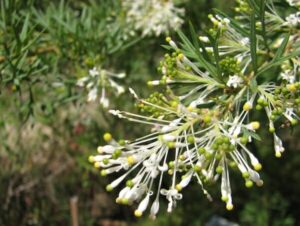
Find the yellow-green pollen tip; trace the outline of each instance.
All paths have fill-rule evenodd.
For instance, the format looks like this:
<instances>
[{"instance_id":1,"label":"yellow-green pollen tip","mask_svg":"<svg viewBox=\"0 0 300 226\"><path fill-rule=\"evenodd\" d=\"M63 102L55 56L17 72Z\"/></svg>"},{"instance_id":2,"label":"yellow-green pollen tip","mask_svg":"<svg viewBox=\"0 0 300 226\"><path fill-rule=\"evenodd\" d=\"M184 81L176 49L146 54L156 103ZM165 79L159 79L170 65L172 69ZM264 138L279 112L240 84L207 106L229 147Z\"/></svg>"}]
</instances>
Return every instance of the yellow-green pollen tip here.
<instances>
[{"instance_id":1,"label":"yellow-green pollen tip","mask_svg":"<svg viewBox=\"0 0 300 226\"><path fill-rule=\"evenodd\" d=\"M181 52L179 55L178 53L178 58L179 60L183 60L184 56Z\"/></svg>"},{"instance_id":2,"label":"yellow-green pollen tip","mask_svg":"<svg viewBox=\"0 0 300 226\"><path fill-rule=\"evenodd\" d=\"M139 210L135 210L134 213L135 217L141 217L143 213L141 213L143 212Z\"/></svg>"},{"instance_id":3,"label":"yellow-green pollen tip","mask_svg":"<svg viewBox=\"0 0 300 226\"><path fill-rule=\"evenodd\" d=\"M107 132L107 134L106 132L103 136L104 141L109 142L112 140L112 135L111 134Z\"/></svg>"},{"instance_id":4,"label":"yellow-green pollen tip","mask_svg":"<svg viewBox=\"0 0 300 226\"><path fill-rule=\"evenodd\" d=\"M262 165L259 163L258 163L254 165L254 169L257 171L260 171L262 169Z\"/></svg>"},{"instance_id":5,"label":"yellow-green pollen tip","mask_svg":"<svg viewBox=\"0 0 300 226\"><path fill-rule=\"evenodd\" d=\"M101 170L100 173L101 176L106 176L107 175L107 171L105 170Z\"/></svg>"},{"instance_id":6,"label":"yellow-green pollen tip","mask_svg":"<svg viewBox=\"0 0 300 226\"><path fill-rule=\"evenodd\" d=\"M275 157L280 158L281 158L282 155L281 152L276 152L275 155Z\"/></svg>"},{"instance_id":7,"label":"yellow-green pollen tip","mask_svg":"<svg viewBox=\"0 0 300 226\"><path fill-rule=\"evenodd\" d=\"M99 169L101 165L100 162L95 162L94 165L94 167Z\"/></svg>"},{"instance_id":8,"label":"yellow-green pollen tip","mask_svg":"<svg viewBox=\"0 0 300 226\"><path fill-rule=\"evenodd\" d=\"M296 92L297 90L297 88L295 84L289 84L288 83L287 88L290 92Z\"/></svg>"},{"instance_id":9,"label":"yellow-green pollen tip","mask_svg":"<svg viewBox=\"0 0 300 226\"><path fill-rule=\"evenodd\" d=\"M256 130L260 128L260 123L257 121L251 123L253 129Z\"/></svg>"},{"instance_id":10,"label":"yellow-green pollen tip","mask_svg":"<svg viewBox=\"0 0 300 226\"><path fill-rule=\"evenodd\" d=\"M233 210L234 206L231 204L227 204L226 207L227 210L229 211Z\"/></svg>"},{"instance_id":11,"label":"yellow-green pollen tip","mask_svg":"<svg viewBox=\"0 0 300 226\"><path fill-rule=\"evenodd\" d=\"M243 110L246 111L250 111L252 108L252 104L251 104L248 102L246 102L243 107Z\"/></svg>"},{"instance_id":12,"label":"yellow-green pollen tip","mask_svg":"<svg viewBox=\"0 0 300 226\"><path fill-rule=\"evenodd\" d=\"M136 163L136 161L134 157L132 156L128 156L127 159L127 163L130 165L132 165Z\"/></svg>"},{"instance_id":13,"label":"yellow-green pollen tip","mask_svg":"<svg viewBox=\"0 0 300 226\"><path fill-rule=\"evenodd\" d=\"M226 202L230 199L226 196L222 196L221 199L223 202Z\"/></svg>"},{"instance_id":14,"label":"yellow-green pollen tip","mask_svg":"<svg viewBox=\"0 0 300 226\"><path fill-rule=\"evenodd\" d=\"M166 43L167 41L169 43L172 39L170 38L172 37L166 37L165 41L166 39Z\"/></svg>"},{"instance_id":15,"label":"yellow-green pollen tip","mask_svg":"<svg viewBox=\"0 0 300 226\"><path fill-rule=\"evenodd\" d=\"M93 163L94 161L94 156L89 156L88 159L89 162Z\"/></svg>"},{"instance_id":16,"label":"yellow-green pollen tip","mask_svg":"<svg viewBox=\"0 0 300 226\"><path fill-rule=\"evenodd\" d=\"M253 182L250 180L246 180L245 185L248 189L249 188L253 187Z\"/></svg>"},{"instance_id":17,"label":"yellow-green pollen tip","mask_svg":"<svg viewBox=\"0 0 300 226\"><path fill-rule=\"evenodd\" d=\"M110 184L106 186L106 190L107 192L111 192L113 189L112 185Z\"/></svg>"},{"instance_id":18,"label":"yellow-green pollen tip","mask_svg":"<svg viewBox=\"0 0 300 226\"><path fill-rule=\"evenodd\" d=\"M179 191L183 190L182 189L182 186L179 184L176 185L176 190Z\"/></svg>"}]
</instances>

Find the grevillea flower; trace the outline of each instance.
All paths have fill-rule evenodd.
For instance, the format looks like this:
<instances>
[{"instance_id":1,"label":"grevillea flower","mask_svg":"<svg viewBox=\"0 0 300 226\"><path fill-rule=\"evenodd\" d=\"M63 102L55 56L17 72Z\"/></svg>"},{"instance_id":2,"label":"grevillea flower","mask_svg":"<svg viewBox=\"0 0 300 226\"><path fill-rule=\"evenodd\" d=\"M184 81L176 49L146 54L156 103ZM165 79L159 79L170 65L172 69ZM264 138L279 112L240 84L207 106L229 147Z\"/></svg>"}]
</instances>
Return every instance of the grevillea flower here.
<instances>
[{"instance_id":1,"label":"grevillea flower","mask_svg":"<svg viewBox=\"0 0 300 226\"><path fill-rule=\"evenodd\" d=\"M153 35L157 36L168 33L169 31L178 30L183 23L183 19L180 17L184 15L184 9L176 7L172 0L124 0L122 3L124 9L126 13L126 21L129 27L130 25L134 31L141 31L143 36Z\"/></svg>"},{"instance_id":2,"label":"grevillea flower","mask_svg":"<svg viewBox=\"0 0 300 226\"><path fill-rule=\"evenodd\" d=\"M77 85L81 87L85 87L88 92L87 100L88 102L95 101L99 99L100 104L106 109L109 105L109 100L106 95L107 89L112 89L116 91L116 95L120 95L121 94L125 91L123 87L117 84L114 80L117 79L121 79L125 77L125 73L118 73L118 74L110 72L104 69L103 69L95 67L93 69L89 70L89 74L86 76L81 78L77 80Z\"/></svg>"},{"instance_id":3,"label":"grevillea flower","mask_svg":"<svg viewBox=\"0 0 300 226\"><path fill-rule=\"evenodd\" d=\"M167 37L170 53L165 55L158 68L163 77L159 80L149 81L148 86L165 86L166 93L155 92L145 99L141 98L131 89L129 90L136 99L139 113L133 113L117 110L109 110L116 117L147 125L152 129L148 135L130 141L124 140L116 141L109 132L103 135L107 145L98 147L98 154L90 156L90 160L97 168L101 168L101 176L119 172L120 176L106 187L109 192L119 186L123 186L118 195L117 203L126 204L138 203L135 214L138 218L149 208L151 217L155 217L159 210L161 198L165 198L168 203L168 212L172 211L178 201L183 198L182 191L191 183L198 183L206 197L212 199L205 187L206 183L216 183L220 180L221 200L225 202L227 210L233 210L233 199L231 190L230 175L232 168L240 172L246 187L263 186L263 181L259 173L262 165L248 144L261 137L256 133L265 122L253 118L254 111L266 114L270 134L274 139L275 156L280 158L285 149L276 128L294 126L298 123L300 108L299 59L297 54L299 43L295 44L293 40L298 40L299 32L295 26L275 25L276 20L265 22L272 28L262 28L259 20L255 25L248 19L253 11L247 2L238 0L239 6L236 10L240 13L237 21L227 18L223 14L209 15L214 27L204 36L194 37L192 42L180 32L181 41L177 42ZM275 41L266 40L258 33L254 39L243 27L251 29L265 29L272 33L277 32ZM266 4L266 14L268 19L277 17L273 4ZM274 67L277 69L275 77L265 72ZM258 61L253 57L256 53L266 60ZM239 27L238 22L246 24ZM285 28L278 32L280 26ZM254 14L254 19L259 19Z\"/></svg>"}]
</instances>

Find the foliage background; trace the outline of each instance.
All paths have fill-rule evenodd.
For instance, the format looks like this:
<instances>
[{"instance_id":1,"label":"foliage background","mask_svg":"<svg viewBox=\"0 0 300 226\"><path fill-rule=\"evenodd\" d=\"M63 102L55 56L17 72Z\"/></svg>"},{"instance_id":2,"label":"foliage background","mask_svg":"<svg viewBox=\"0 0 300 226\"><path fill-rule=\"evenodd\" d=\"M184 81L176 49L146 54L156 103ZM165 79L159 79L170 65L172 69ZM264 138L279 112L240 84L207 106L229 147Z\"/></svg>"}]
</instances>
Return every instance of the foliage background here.
<instances>
[{"instance_id":1,"label":"foliage background","mask_svg":"<svg viewBox=\"0 0 300 226\"><path fill-rule=\"evenodd\" d=\"M221 202L216 198L212 204L205 198L197 185L185 190L184 197L172 215L162 211L155 222L145 218L138 221L132 217L132 209L118 206L114 203L115 193L109 194L105 193L105 183L112 178L101 178L98 172L87 161L88 157L102 141L102 134L106 131L111 131L119 138L125 137L129 139L146 132L147 128L115 119L96 104L86 104L84 93L75 86L76 80L87 73L92 66L101 64L116 71L126 71L127 77L123 83L132 86L142 96L146 96L149 88L145 85L147 80L158 78L156 67L163 54L164 36L142 38L137 36L128 41L120 41L120 30L127 29L122 26L122 12L120 8L120 1L102 0L93 1L75 0L71 1L2 0L0 4L0 161L0 225L72 225L70 202L77 199L78 217L79 225L204 225L214 216L221 216L241 225L278 226L300 225L300 177L298 172L300 163L299 144L296 138L299 132L284 131L285 142L288 150L282 159L274 159L271 139L253 148L262 161L264 167L263 174L265 185L261 188L246 189L239 178L233 178L233 191L236 207L233 212L227 212ZM234 1L186 0L178 2L186 11L184 32L188 33L189 20L199 31L210 25L206 17L214 6L231 14L234 6ZM133 100L127 93L119 98L110 97L118 108L133 110L134 106ZM211 185L215 197L219 197L218 189ZM107 23L112 26L107 30Z\"/></svg>"}]
</instances>

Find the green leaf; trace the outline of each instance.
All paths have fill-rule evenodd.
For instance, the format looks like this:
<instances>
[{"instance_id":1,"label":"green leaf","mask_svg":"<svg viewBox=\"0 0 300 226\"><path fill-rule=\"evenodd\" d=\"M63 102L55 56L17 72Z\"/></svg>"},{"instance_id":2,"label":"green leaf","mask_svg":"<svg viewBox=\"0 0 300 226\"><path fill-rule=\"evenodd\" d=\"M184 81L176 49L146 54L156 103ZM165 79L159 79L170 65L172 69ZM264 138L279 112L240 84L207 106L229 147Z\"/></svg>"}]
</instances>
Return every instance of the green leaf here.
<instances>
[{"instance_id":1,"label":"green leaf","mask_svg":"<svg viewBox=\"0 0 300 226\"><path fill-rule=\"evenodd\" d=\"M216 103L217 102L212 101L210 102L209 102L197 105L197 108L209 108L213 107Z\"/></svg>"},{"instance_id":2,"label":"green leaf","mask_svg":"<svg viewBox=\"0 0 300 226\"><path fill-rule=\"evenodd\" d=\"M269 63L266 65L262 66L256 75L257 76L265 72L271 68L277 66L281 65L283 62L297 56L300 56L300 51L295 51L297 52L294 52L284 57L282 57L279 59L275 61L273 60Z\"/></svg>"},{"instance_id":3,"label":"green leaf","mask_svg":"<svg viewBox=\"0 0 300 226\"><path fill-rule=\"evenodd\" d=\"M26 39L29 25L29 14L27 14L23 25L22 30L20 34L20 39L23 43L25 39Z\"/></svg>"},{"instance_id":4,"label":"green leaf","mask_svg":"<svg viewBox=\"0 0 300 226\"><path fill-rule=\"evenodd\" d=\"M208 36L210 40L210 41L212 44L214 55L216 65L219 78L221 79L221 71L219 63L220 59L219 54L218 42L220 35L220 30L218 30L218 31L215 38L213 38L210 36Z\"/></svg>"},{"instance_id":5,"label":"green leaf","mask_svg":"<svg viewBox=\"0 0 300 226\"><path fill-rule=\"evenodd\" d=\"M248 130L244 128L242 128L242 130L243 134L249 137L250 136L255 139L259 141L261 141L261 140L260 136L256 133L252 131Z\"/></svg>"},{"instance_id":6,"label":"green leaf","mask_svg":"<svg viewBox=\"0 0 300 226\"><path fill-rule=\"evenodd\" d=\"M260 19L262 26L262 32L261 34L263 38L265 47L269 50L268 40L267 36L266 27L265 18L265 14L266 10L265 9L266 5L266 1L265 0L261 0L260 9Z\"/></svg>"},{"instance_id":7,"label":"green leaf","mask_svg":"<svg viewBox=\"0 0 300 226\"><path fill-rule=\"evenodd\" d=\"M255 0L247 0L248 3L255 12L260 16L260 8L257 4Z\"/></svg>"},{"instance_id":8,"label":"green leaf","mask_svg":"<svg viewBox=\"0 0 300 226\"><path fill-rule=\"evenodd\" d=\"M218 75L216 67L209 62L205 60L205 59L201 54L199 49L196 49L186 36L180 31L178 31L178 35L179 35L183 43L182 42L182 47L184 48L183 52L187 55L192 57L196 59L200 65L202 67L206 69L214 78L218 79Z\"/></svg>"},{"instance_id":9,"label":"green leaf","mask_svg":"<svg viewBox=\"0 0 300 226\"><path fill-rule=\"evenodd\" d=\"M281 58L284 53L285 50L289 40L290 36L290 34L286 34L280 46L276 52L276 53L272 61L276 61L280 58Z\"/></svg>"},{"instance_id":10,"label":"green leaf","mask_svg":"<svg viewBox=\"0 0 300 226\"><path fill-rule=\"evenodd\" d=\"M256 74L257 70L257 45L256 28L256 24L255 15L254 11L251 15L250 24L251 25L250 32L250 47L252 63L253 69Z\"/></svg>"},{"instance_id":11,"label":"green leaf","mask_svg":"<svg viewBox=\"0 0 300 226\"><path fill-rule=\"evenodd\" d=\"M256 78L252 78L250 82L250 89L254 92L256 92L257 88L257 83Z\"/></svg>"}]
</instances>

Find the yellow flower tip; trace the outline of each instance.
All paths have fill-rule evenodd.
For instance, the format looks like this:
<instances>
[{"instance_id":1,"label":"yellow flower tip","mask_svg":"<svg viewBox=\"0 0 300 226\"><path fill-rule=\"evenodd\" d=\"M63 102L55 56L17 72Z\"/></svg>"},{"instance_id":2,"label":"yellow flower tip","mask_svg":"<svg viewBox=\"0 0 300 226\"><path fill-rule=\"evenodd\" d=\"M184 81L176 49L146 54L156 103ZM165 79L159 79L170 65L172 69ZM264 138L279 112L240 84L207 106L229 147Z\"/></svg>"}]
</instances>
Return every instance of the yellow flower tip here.
<instances>
[{"instance_id":1,"label":"yellow flower tip","mask_svg":"<svg viewBox=\"0 0 300 226\"><path fill-rule=\"evenodd\" d=\"M113 189L112 185L110 184L109 183L106 187L106 191L109 192L111 192Z\"/></svg>"},{"instance_id":2,"label":"yellow flower tip","mask_svg":"<svg viewBox=\"0 0 300 226\"><path fill-rule=\"evenodd\" d=\"M280 158L281 158L282 155L281 152L277 151L275 154L275 157Z\"/></svg>"},{"instance_id":3,"label":"yellow flower tip","mask_svg":"<svg viewBox=\"0 0 300 226\"><path fill-rule=\"evenodd\" d=\"M175 108L177 108L179 103L178 102L174 100L174 101L171 102L171 106Z\"/></svg>"},{"instance_id":4,"label":"yellow flower tip","mask_svg":"<svg viewBox=\"0 0 300 226\"><path fill-rule=\"evenodd\" d=\"M169 169L168 172L169 175L173 175L173 170L171 169Z\"/></svg>"},{"instance_id":5,"label":"yellow flower tip","mask_svg":"<svg viewBox=\"0 0 300 226\"><path fill-rule=\"evenodd\" d=\"M109 133L105 133L103 136L104 141L109 142L112 140L112 135Z\"/></svg>"},{"instance_id":6,"label":"yellow flower tip","mask_svg":"<svg viewBox=\"0 0 300 226\"><path fill-rule=\"evenodd\" d=\"M130 204L129 203L129 199L128 198L125 198L121 199L121 204L126 205Z\"/></svg>"},{"instance_id":7,"label":"yellow flower tip","mask_svg":"<svg viewBox=\"0 0 300 226\"><path fill-rule=\"evenodd\" d=\"M135 210L134 213L135 217L141 217L143 213L141 213L143 212L139 210Z\"/></svg>"},{"instance_id":8,"label":"yellow flower tip","mask_svg":"<svg viewBox=\"0 0 300 226\"><path fill-rule=\"evenodd\" d=\"M287 88L290 92L296 92L297 90L297 88L295 84L289 84L288 83Z\"/></svg>"},{"instance_id":9,"label":"yellow flower tip","mask_svg":"<svg viewBox=\"0 0 300 226\"><path fill-rule=\"evenodd\" d=\"M270 133L274 133L275 132L275 128L274 127L270 127L269 130Z\"/></svg>"},{"instance_id":10,"label":"yellow flower tip","mask_svg":"<svg viewBox=\"0 0 300 226\"><path fill-rule=\"evenodd\" d=\"M253 129L256 130L260 128L260 123L257 121L251 123Z\"/></svg>"},{"instance_id":11,"label":"yellow flower tip","mask_svg":"<svg viewBox=\"0 0 300 226\"><path fill-rule=\"evenodd\" d=\"M122 199L118 197L119 198L115 198L117 199L115 200L117 204L121 204L122 203Z\"/></svg>"},{"instance_id":12,"label":"yellow flower tip","mask_svg":"<svg viewBox=\"0 0 300 226\"><path fill-rule=\"evenodd\" d=\"M247 180L245 183L245 185L248 189L249 188L253 187L253 182L251 180Z\"/></svg>"},{"instance_id":13,"label":"yellow flower tip","mask_svg":"<svg viewBox=\"0 0 300 226\"><path fill-rule=\"evenodd\" d=\"M210 123L212 121L211 116L207 115L203 118L203 121L206 123Z\"/></svg>"},{"instance_id":14,"label":"yellow flower tip","mask_svg":"<svg viewBox=\"0 0 300 226\"><path fill-rule=\"evenodd\" d=\"M94 165L94 167L99 169L101 165L100 162L95 162Z\"/></svg>"},{"instance_id":15,"label":"yellow flower tip","mask_svg":"<svg viewBox=\"0 0 300 226\"><path fill-rule=\"evenodd\" d=\"M193 112L194 108L193 106L188 106L187 109L189 112Z\"/></svg>"},{"instance_id":16,"label":"yellow flower tip","mask_svg":"<svg viewBox=\"0 0 300 226\"><path fill-rule=\"evenodd\" d=\"M223 202L227 202L229 198L226 196L222 196L221 199Z\"/></svg>"},{"instance_id":17,"label":"yellow flower tip","mask_svg":"<svg viewBox=\"0 0 300 226\"><path fill-rule=\"evenodd\" d=\"M264 183L263 180L260 180L256 182L256 185L259 187L263 186Z\"/></svg>"},{"instance_id":18,"label":"yellow flower tip","mask_svg":"<svg viewBox=\"0 0 300 226\"><path fill-rule=\"evenodd\" d=\"M89 156L88 159L89 162L92 163L94 162L94 156Z\"/></svg>"},{"instance_id":19,"label":"yellow flower tip","mask_svg":"<svg viewBox=\"0 0 300 226\"><path fill-rule=\"evenodd\" d=\"M168 42L171 42L172 39L170 38L172 37L166 37L165 41L166 39L166 42L170 43Z\"/></svg>"},{"instance_id":20,"label":"yellow flower tip","mask_svg":"<svg viewBox=\"0 0 300 226\"><path fill-rule=\"evenodd\" d=\"M176 190L179 191L183 190L182 189L182 186L179 184L176 185Z\"/></svg>"},{"instance_id":21,"label":"yellow flower tip","mask_svg":"<svg viewBox=\"0 0 300 226\"><path fill-rule=\"evenodd\" d=\"M127 163L130 165L132 165L136 163L136 161L134 157L132 156L128 156L127 159Z\"/></svg>"},{"instance_id":22,"label":"yellow flower tip","mask_svg":"<svg viewBox=\"0 0 300 226\"><path fill-rule=\"evenodd\" d=\"M179 55L178 53L178 58L179 60L183 60L184 56L181 52Z\"/></svg>"},{"instance_id":23,"label":"yellow flower tip","mask_svg":"<svg viewBox=\"0 0 300 226\"><path fill-rule=\"evenodd\" d=\"M106 176L107 175L107 171L105 170L101 170L100 173L101 176Z\"/></svg>"},{"instance_id":24,"label":"yellow flower tip","mask_svg":"<svg viewBox=\"0 0 300 226\"><path fill-rule=\"evenodd\" d=\"M233 204L229 204L229 202L226 206L226 208L228 211L232 211L234 208Z\"/></svg>"},{"instance_id":25,"label":"yellow flower tip","mask_svg":"<svg viewBox=\"0 0 300 226\"><path fill-rule=\"evenodd\" d=\"M175 142L169 141L171 142L167 142L168 149L169 148L175 148L175 144L176 146Z\"/></svg>"},{"instance_id":26,"label":"yellow flower tip","mask_svg":"<svg viewBox=\"0 0 300 226\"><path fill-rule=\"evenodd\" d=\"M252 108L253 107L251 103L247 102L246 102L243 107L243 110L246 111L250 111Z\"/></svg>"},{"instance_id":27,"label":"yellow flower tip","mask_svg":"<svg viewBox=\"0 0 300 226\"><path fill-rule=\"evenodd\" d=\"M254 169L257 171L260 171L262 169L262 165L259 163L258 163L254 165Z\"/></svg>"},{"instance_id":28,"label":"yellow flower tip","mask_svg":"<svg viewBox=\"0 0 300 226\"><path fill-rule=\"evenodd\" d=\"M97 148L97 152L100 154L104 153L103 152L103 148L104 147L100 146Z\"/></svg>"},{"instance_id":29,"label":"yellow flower tip","mask_svg":"<svg viewBox=\"0 0 300 226\"><path fill-rule=\"evenodd\" d=\"M183 155L180 155L179 158L182 162L183 161L187 158Z\"/></svg>"}]
</instances>

